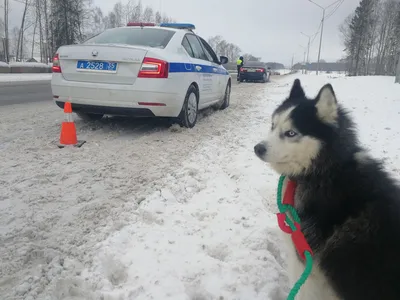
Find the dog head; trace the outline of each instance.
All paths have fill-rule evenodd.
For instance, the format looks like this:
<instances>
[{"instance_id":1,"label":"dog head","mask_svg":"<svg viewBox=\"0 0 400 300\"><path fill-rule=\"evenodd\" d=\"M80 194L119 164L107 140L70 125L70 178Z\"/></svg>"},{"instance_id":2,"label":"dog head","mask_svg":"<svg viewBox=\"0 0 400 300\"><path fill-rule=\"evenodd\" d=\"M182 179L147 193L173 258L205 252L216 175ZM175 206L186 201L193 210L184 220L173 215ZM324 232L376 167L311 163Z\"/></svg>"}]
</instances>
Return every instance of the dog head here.
<instances>
[{"instance_id":1,"label":"dog head","mask_svg":"<svg viewBox=\"0 0 400 300\"><path fill-rule=\"evenodd\" d=\"M296 79L291 90L290 95L275 111L272 116L272 123L268 137L254 147L255 154L262 160L270 164L272 168L280 174L288 176L298 176L305 175L310 172L316 159L320 154L324 146L332 140L338 125L339 109L335 94L330 84L323 86L315 99L311 99L307 98L301 85L300 80Z\"/></svg>"}]
</instances>

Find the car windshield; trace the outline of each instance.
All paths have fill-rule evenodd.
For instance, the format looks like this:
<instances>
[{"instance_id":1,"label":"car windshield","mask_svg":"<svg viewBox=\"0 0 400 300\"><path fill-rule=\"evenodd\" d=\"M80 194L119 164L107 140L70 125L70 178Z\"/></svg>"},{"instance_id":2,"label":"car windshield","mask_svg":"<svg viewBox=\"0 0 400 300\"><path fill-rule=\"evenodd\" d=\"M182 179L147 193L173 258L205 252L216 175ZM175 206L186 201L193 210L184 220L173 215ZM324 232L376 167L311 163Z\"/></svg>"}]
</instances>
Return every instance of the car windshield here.
<instances>
[{"instance_id":1,"label":"car windshield","mask_svg":"<svg viewBox=\"0 0 400 300\"><path fill-rule=\"evenodd\" d=\"M123 27L121 28L116 28L107 30L87 40L84 44L118 44L133 45L150 47L161 48L165 48L171 39L175 32L174 31L156 28L137 28Z\"/></svg>"}]
</instances>

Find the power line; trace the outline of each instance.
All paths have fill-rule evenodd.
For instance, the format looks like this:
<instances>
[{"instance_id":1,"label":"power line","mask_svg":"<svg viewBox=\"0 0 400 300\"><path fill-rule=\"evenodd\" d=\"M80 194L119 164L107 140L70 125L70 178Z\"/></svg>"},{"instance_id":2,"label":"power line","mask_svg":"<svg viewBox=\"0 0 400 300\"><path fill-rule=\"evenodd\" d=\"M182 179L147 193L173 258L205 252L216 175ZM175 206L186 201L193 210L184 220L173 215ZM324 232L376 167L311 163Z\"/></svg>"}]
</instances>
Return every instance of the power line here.
<instances>
[{"instance_id":1,"label":"power line","mask_svg":"<svg viewBox=\"0 0 400 300\"><path fill-rule=\"evenodd\" d=\"M344 2L344 0L339 0L338 4L337 5L325 18L325 20L329 19L332 15L336 13L336 12Z\"/></svg>"},{"instance_id":2,"label":"power line","mask_svg":"<svg viewBox=\"0 0 400 300\"><path fill-rule=\"evenodd\" d=\"M325 18L325 20L326 20L332 16L339 8L344 2L344 0L340 0L333 3L333 4L337 2L337 3L336 7L332 10L332 12L328 14ZM313 36L313 40L312 38L311 45L314 42L317 36L321 29L322 25L322 21L320 21L318 28L314 35Z\"/></svg>"},{"instance_id":3,"label":"power line","mask_svg":"<svg viewBox=\"0 0 400 300\"><path fill-rule=\"evenodd\" d=\"M317 36L320 31L322 26L322 22L320 22L319 26L315 34L313 36L313 40L312 38L311 44L314 42Z\"/></svg>"},{"instance_id":4,"label":"power line","mask_svg":"<svg viewBox=\"0 0 400 300\"><path fill-rule=\"evenodd\" d=\"M323 9L326 9L336 5L332 10L332 11L325 16L320 22L317 30L313 36L311 41L310 44L313 44L314 42L321 30L323 25L323 22L330 18L330 17L336 13L336 12L344 2L344 0L337 0L329 5L325 8L324 8L317 4L312 1L309 2L312 2L318 6Z\"/></svg>"}]
</instances>

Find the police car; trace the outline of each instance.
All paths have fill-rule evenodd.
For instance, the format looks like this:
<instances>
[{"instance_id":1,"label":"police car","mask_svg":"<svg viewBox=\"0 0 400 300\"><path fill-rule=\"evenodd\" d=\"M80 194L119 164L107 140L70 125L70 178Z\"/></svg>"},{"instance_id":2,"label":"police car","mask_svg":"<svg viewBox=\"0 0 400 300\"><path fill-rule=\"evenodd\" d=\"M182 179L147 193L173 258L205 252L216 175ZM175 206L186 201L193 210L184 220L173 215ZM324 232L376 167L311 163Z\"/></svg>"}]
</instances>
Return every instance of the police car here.
<instances>
[{"instance_id":1,"label":"police car","mask_svg":"<svg viewBox=\"0 0 400 300\"><path fill-rule=\"evenodd\" d=\"M229 61L225 56L218 57L206 41L193 32L196 27L192 24L170 23L155 24L151 23L130 23L125 27L109 29L79 45L61 46L53 59L51 86L54 100L59 107L63 108L66 101L71 102L73 111L83 118L93 120L100 119L105 115L133 116L138 117L174 117L185 127L192 128L196 123L199 110L212 106L224 109L230 105L231 77L223 65Z\"/></svg>"}]
</instances>

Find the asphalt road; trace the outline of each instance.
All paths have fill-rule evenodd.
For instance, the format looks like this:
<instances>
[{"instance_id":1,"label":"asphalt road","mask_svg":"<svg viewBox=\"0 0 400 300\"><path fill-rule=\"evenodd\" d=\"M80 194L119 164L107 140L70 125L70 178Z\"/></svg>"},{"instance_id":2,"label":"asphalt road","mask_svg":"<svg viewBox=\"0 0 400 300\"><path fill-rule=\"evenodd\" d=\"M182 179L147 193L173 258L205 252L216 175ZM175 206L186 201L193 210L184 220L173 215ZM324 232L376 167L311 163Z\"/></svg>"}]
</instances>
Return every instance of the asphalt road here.
<instances>
[{"instance_id":1,"label":"asphalt road","mask_svg":"<svg viewBox=\"0 0 400 300\"><path fill-rule=\"evenodd\" d=\"M8 105L29 103L43 101L52 101L52 95L50 81L29 81L25 82L21 81L22 82L0 82L0 106L4 106Z\"/></svg>"},{"instance_id":2,"label":"asphalt road","mask_svg":"<svg viewBox=\"0 0 400 300\"><path fill-rule=\"evenodd\" d=\"M17 82L0 82L0 106L4 106L16 104L26 104L35 102L46 101L52 101L53 97L52 98L51 86L50 81L19 81ZM237 85L235 74L232 74L232 81L233 85Z\"/></svg>"}]
</instances>

